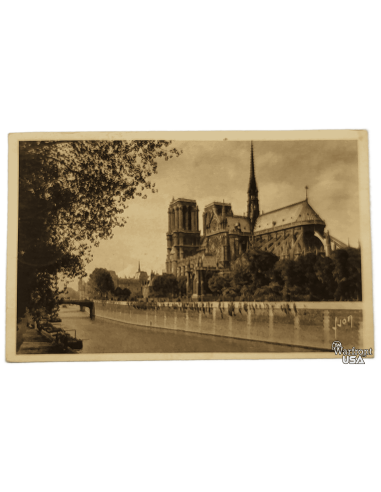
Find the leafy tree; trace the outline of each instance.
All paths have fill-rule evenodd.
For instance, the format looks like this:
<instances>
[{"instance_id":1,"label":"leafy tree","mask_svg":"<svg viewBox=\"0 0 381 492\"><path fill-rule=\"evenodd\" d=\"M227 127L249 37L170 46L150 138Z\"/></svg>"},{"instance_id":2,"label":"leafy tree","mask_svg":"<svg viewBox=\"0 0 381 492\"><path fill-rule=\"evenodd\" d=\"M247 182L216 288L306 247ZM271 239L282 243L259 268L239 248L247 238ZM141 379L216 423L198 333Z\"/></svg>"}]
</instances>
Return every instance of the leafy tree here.
<instances>
[{"instance_id":1,"label":"leafy tree","mask_svg":"<svg viewBox=\"0 0 381 492\"><path fill-rule=\"evenodd\" d=\"M18 252L18 317L23 316L27 307L31 310L35 308L32 298L45 297L49 289L55 294L55 283L58 275L70 278L85 276L85 264L91 260L91 245L97 246L100 240L112 237L112 231L115 226L124 226L125 220L121 215L127 206L127 201L138 195L146 199L145 190L157 191L150 179L157 171L157 158L167 159L180 154L176 149L167 149L170 141L65 141L31 142L19 142L19 223ZM42 286L41 278L45 279Z\"/></svg>"},{"instance_id":2,"label":"leafy tree","mask_svg":"<svg viewBox=\"0 0 381 492\"><path fill-rule=\"evenodd\" d=\"M187 291L187 280L186 276L180 276L177 280L177 290L179 295L184 296L186 295Z\"/></svg>"},{"instance_id":3,"label":"leafy tree","mask_svg":"<svg viewBox=\"0 0 381 492\"><path fill-rule=\"evenodd\" d=\"M249 250L236 260L233 266L231 287L236 290L240 291L245 287L244 291L248 294L253 294L258 289L264 286L269 285L273 278L273 270L274 266L278 260L277 256L269 252L258 250L253 248Z\"/></svg>"},{"instance_id":4,"label":"leafy tree","mask_svg":"<svg viewBox=\"0 0 381 492\"><path fill-rule=\"evenodd\" d=\"M162 275L159 275L155 277L152 282L152 288L154 292L158 293L163 291L164 285L164 280Z\"/></svg>"},{"instance_id":5,"label":"leafy tree","mask_svg":"<svg viewBox=\"0 0 381 492\"><path fill-rule=\"evenodd\" d=\"M121 296L123 291L122 290L120 287L117 287L114 292L115 295L117 296Z\"/></svg>"},{"instance_id":6,"label":"leafy tree","mask_svg":"<svg viewBox=\"0 0 381 492\"><path fill-rule=\"evenodd\" d=\"M166 274L162 275L159 275L154 278L152 282L152 287L155 293L162 293L164 296L175 295L178 293L178 282L175 276L171 274Z\"/></svg>"},{"instance_id":7,"label":"leafy tree","mask_svg":"<svg viewBox=\"0 0 381 492\"><path fill-rule=\"evenodd\" d=\"M297 274L294 260L284 259L278 261L274 266L274 279L278 284L282 286L282 294L284 300L293 300L292 297L295 297L294 287L297 283L296 280Z\"/></svg>"},{"instance_id":8,"label":"leafy tree","mask_svg":"<svg viewBox=\"0 0 381 492\"><path fill-rule=\"evenodd\" d=\"M211 279L210 284L212 289L222 288L223 295L249 297L254 296L255 299L272 301L281 300L305 300L314 301L335 299L336 300L361 300L362 296L361 285L361 251L352 247L335 251L330 258L312 254L303 255L294 260L280 260L274 255L254 249L250 250L236 261L233 266L231 283L226 286L222 286L223 280L216 278Z\"/></svg>"},{"instance_id":9,"label":"leafy tree","mask_svg":"<svg viewBox=\"0 0 381 492\"><path fill-rule=\"evenodd\" d=\"M299 257L295 260L281 260L277 262L274 268L274 278L282 287L283 300L346 300L361 299L361 256L359 250L349 248L335 251L330 258L318 256L311 254Z\"/></svg>"},{"instance_id":10,"label":"leafy tree","mask_svg":"<svg viewBox=\"0 0 381 492\"><path fill-rule=\"evenodd\" d=\"M101 268L96 268L90 275L88 285L89 289L96 295L101 295L106 294L114 291L114 284L111 276L108 270Z\"/></svg>"},{"instance_id":11,"label":"leafy tree","mask_svg":"<svg viewBox=\"0 0 381 492\"><path fill-rule=\"evenodd\" d=\"M125 287L122 291L123 296L124 296L128 299L130 297L131 293L130 289L126 288Z\"/></svg>"},{"instance_id":12,"label":"leafy tree","mask_svg":"<svg viewBox=\"0 0 381 492\"><path fill-rule=\"evenodd\" d=\"M259 301L279 301L283 300L282 291L282 287L277 283L273 282L268 285L265 285L261 287L257 288L254 294L255 299Z\"/></svg>"},{"instance_id":13,"label":"leafy tree","mask_svg":"<svg viewBox=\"0 0 381 492\"><path fill-rule=\"evenodd\" d=\"M295 285L303 289L304 294L301 300L317 300L322 297L323 290L322 286L317 277L315 271L315 265L318 257L313 254L308 254L303 256L298 257L295 262L294 271L295 275L294 276Z\"/></svg>"},{"instance_id":14,"label":"leafy tree","mask_svg":"<svg viewBox=\"0 0 381 492\"><path fill-rule=\"evenodd\" d=\"M361 251L353 248L346 248L348 249L337 250L332 254L333 268L333 278L335 279L337 286L334 294L335 300L362 300L361 268Z\"/></svg>"},{"instance_id":15,"label":"leafy tree","mask_svg":"<svg viewBox=\"0 0 381 492\"><path fill-rule=\"evenodd\" d=\"M316 276L322 287L322 293L325 300L334 299L334 295L336 287L336 283L333 274L333 262L331 258L318 256L315 265L315 272Z\"/></svg>"},{"instance_id":16,"label":"leafy tree","mask_svg":"<svg viewBox=\"0 0 381 492\"><path fill-rule=\"evenodd\" d=\"M310 300L314 301L332 299L335 287L335 283L332 274L332 261L328 258L319 256L312 254L308 254L303 256L298 257L294 264L293 269L292 282L294 289L290 288L293 295L293 300Z\"/></svg>"},{"instance_id":17,"label":"leafy tree","mask_svg":"<svg viewBox=\"0 0 381 492\"><path fill-rule=\"evenodd\" d=\"M224 289L230 286L230 279L226 276L221 275L217 274L215 274L209 279L208 284L210 291L217 294L221 294L223 290Z\"/></svg>"},{"instance_id":18,"label":"leafy tree","mask_svg":"<svg viewBox=\"0 0 381 492\"><path fill-rule=\"evenodd\" d=\"M32 288L31 291L31 297L29 301L29 309L34 321L40 320L42 316L48 314L54 317L58 315L58 311L59 309L57 301L60 292L58 287L58 283L56 278L48 273L44 272L39 272L33 279L33 283L30 284Z\"/></svg>"},{"instance_id":19,"label":"leafy tree","mask_svg":"<svg viewBox=\"0 0 381 492\"><path fill-rule=\"evenodd\" d=\"M329 258L317 256L313 254L308 254L299 257L295 260L284 259L277 262L274 267L274 279L278 284L282 286L282 296L283 300L320 300L333 298L333 294L335 286L332 274L332 263Z\"/></svg>"},{"instance_id":20,"label":"leafy tree","mask_svg":"<svg viewBox=\"0 0 381 492\"><path fill-rule=\"evenodd\" d=\"M223 297L236 297L239 295L240 291L236 288L235 289L230 286L228 286L222 290L222 293Z\"/></svg>"}]
</instances>

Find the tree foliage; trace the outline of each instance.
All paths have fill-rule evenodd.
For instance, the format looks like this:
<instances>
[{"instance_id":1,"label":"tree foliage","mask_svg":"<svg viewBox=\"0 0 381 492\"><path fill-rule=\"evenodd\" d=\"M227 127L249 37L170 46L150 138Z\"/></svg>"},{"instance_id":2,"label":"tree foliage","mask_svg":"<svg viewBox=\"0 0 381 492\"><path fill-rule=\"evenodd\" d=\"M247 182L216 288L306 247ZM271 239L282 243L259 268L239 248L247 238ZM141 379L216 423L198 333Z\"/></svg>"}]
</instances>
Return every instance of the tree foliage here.
<instances>
[{"instance_id":1,"label":"tree foliage","mask_svg":"<svg viewBox=\"0 0 381 492\"><path fill-rule=\"evenodd\" d=\"M127 299L130 297L131 293L131 291L127 288L122 289L121 287L117 287L114 291L114 295L118 297L118 298L122 297Z\"/></svg>"},{"instance_id":2,"label":"tree foliage","mask_svg":"<svg viewBox=\"0 0 381 492\"><path fill-rule=\"evenodd\" d=\"M97 296L109 293L114 291L114 284L111 275L108 270L101 268L96 268L89 276L88 288L93 294Z\"/></svg>"},{"instance_id":3,"label":"tree foliage","mask_svg":"<svg viewBox=\"0 0 381 492\"><path fill-rule=\"evenodd\" d=\"M40 320L42 316L48 314L54 316L58 315L58 306L57 301L60 293L57 278L49 273L40 271L27 279L27 290L24 286L20 289L23 296L28 296L28 287L30 290L30 297L28 300L28 306L34 322Z\"/></svg>"},{"instance_id":4,"label":"tree foliage","mask_svg":"<svg viewBox=\"0 0 381 492\"><path fill-rule=\"evenodd\" d=\"M243 290L246 294L253 294L259 288L269 285L272 279L274 266L278 260L277 256L271 253L254 249L250 249L239 258L236 261L233 266L231 286L236 290L241 291Z\"/></svg>"},{"instance_id":5,"label":"tree foliage","mask_svg":"<svg viewBox=\"0 0 381 492\"><path fill-rule=\"evenodd\" d=\"M335 282L337 286L334 294L335 300L345 300L349 298L361 300L362 296L361 269L361 255L360 250L352 248L348 248L344 250L338 250L333 254L334 266L332 273Z\"/></svg>"},{"instance_id":6,"label":"tree foliage","mask_svg":"<svg viewBox=\"0 0 381 492\"><path fill-rule=\"evenodd\" d=\"M209 290L213 293L217 294L221 294L223 290L223 289L227 288L230 284L230 280L225 274L225 276L217 274L215 274L209 279L208 284Z\"/></svg>"},{"instance_id":7,"label":"tree foliage","mask_svg":"<svg viewBox=\"0 0 381 492\"><path fill-rule=\"evenodd\" d=\"M234 297L240 296L257 300L276 301L287 301L352 300L362 300L361 277L361 252L353 248L347 248L333 252L330 258L311 254L301 256L294 260L286 259L279 259L274 255L256 250L249 251L236 260L233 266L230 278L216 275L210 279L209 286L213 292Z\"/></svg>"},{"instance_id":8,"label":"tree foliage","mask_svg":"<svg viewBox=\"0 0 381 492\"><path fill-rule=\"evenodd\" d=\"M128 299L130 297L131 293L130 289L126 288L125 287L122 291L122 295L126 297Z\"/></svg>"},{"instance_id":9,"label":"tree foliage","mask_svg":"<svg viewBox=\"0 0 381 492\"><path fill-rule=\"evenodd\" d=\"M161 275L155 276L152 282L152 287L155 293L160 293L165 296L173 295L177 295L178 291L178 281L174 275L170 274L165 274Z\"/></svg>"},{"instance_id":10,"label":"tree foliage","mask_svg":"<svg viewBox=\"0 0 381 492\"><path fill-rule=\"evenodd\" d=\"M150 179L157 171L157 158L167 159L180 154L176 149L168 149L169 141L66 141L30 142L19 142L19 216L18 259L18 317L23 315L27 306L31 310L37 308L33 299L41 298L42 305L52 294L56 300L58 295L54 287L58 275L70 278L85 276L85 266L91 259L91 245L97 246L100 240L112 237L114 227L124 225L125 219L122 215L127 206L128 201L136 196L146 198L146 191L158 192Z\"/></svg>"},{"instance_id":11,"label":"tree foliage","mask_svg":"<svg viewBox=\"0 0 381 492\"><path fill-rule=\"evenodd\" d=\"M177 280L177 291L179 295L184 296L186 295L187 291L187 281L186 276L179 276Z\"/></svg>"}]
</instances>

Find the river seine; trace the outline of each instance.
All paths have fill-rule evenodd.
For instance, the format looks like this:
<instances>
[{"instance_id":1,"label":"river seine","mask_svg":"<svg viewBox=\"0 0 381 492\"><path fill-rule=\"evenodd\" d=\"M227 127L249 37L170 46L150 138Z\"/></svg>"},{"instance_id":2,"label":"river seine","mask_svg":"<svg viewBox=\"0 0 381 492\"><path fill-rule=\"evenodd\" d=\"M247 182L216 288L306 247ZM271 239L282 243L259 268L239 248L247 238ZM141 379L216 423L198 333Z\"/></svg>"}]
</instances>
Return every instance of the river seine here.
<instances>
[{"instance_id":1,"label":"river seine","mask_svg":"<svg viewBox=\"0 0 381 492\"><path fill-rule=\"evenodd\" d=\"M171 330L133 325L98 317L93 320L90 319L88 311L81 313L78 306L70 306L61 309L59 315L62 320L61 327L74 335L74 330L77 337L83 340L83 349L81 353L93 354L98 353L172 353L221 352L305 352L310 350L277 344L236 339L225 337L184 332L179 330Z\"/></svg>"}]
</instances>

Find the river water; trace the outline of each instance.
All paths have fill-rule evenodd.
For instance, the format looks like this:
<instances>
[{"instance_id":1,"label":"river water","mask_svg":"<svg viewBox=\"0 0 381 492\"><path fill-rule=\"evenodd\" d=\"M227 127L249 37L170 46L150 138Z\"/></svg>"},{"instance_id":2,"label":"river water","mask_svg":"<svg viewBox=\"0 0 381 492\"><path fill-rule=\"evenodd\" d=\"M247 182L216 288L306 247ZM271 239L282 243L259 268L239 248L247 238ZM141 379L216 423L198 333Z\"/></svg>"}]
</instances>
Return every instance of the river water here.
<instances>
[{"instance_id":1,"label":"river water","mask_svg":"<svg viewBox=\"0 0 381 492\"><path fill-rule=\"evenodd\" d=\"M59 316L62 320L61 327L74 335L73 329L77 337L83 340L83 349L81 353L91 354L102 353L171 353L226 352L246 353L253 352L262 353L289 352L306 352L310 350L297 347L292 347L285 345L247 340L241 340L233 338L185 332L178 330L157 328L134 325L97 317L92 321L89 316L89 312L80 312L79 307L70 305L66 308L61 308Z\"/></svg>"}]
</instances>

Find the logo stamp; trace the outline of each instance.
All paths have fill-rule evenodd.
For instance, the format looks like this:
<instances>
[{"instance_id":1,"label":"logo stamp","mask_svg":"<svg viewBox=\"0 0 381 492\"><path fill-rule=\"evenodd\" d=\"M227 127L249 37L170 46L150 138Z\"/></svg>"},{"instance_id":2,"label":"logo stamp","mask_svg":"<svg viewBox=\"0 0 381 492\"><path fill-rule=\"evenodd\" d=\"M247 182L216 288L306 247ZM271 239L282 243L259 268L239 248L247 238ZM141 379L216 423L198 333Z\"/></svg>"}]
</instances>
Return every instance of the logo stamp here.
<instances>
[{"instance_id":1,"label":"logo stamp","mask_svg":"<svg viewBox=\"0 0 381 492\"><path fill-rule=\"evenodd\" d=\"M366 349L356 349L354 346L350 349L345 349L340 341L333 341L332 346L332 351L334 351L336 355L342 356L342 362L345 364L365 364L364 358L369 355L372 355L372 348Z\"/></svg>"}]
</instances>

